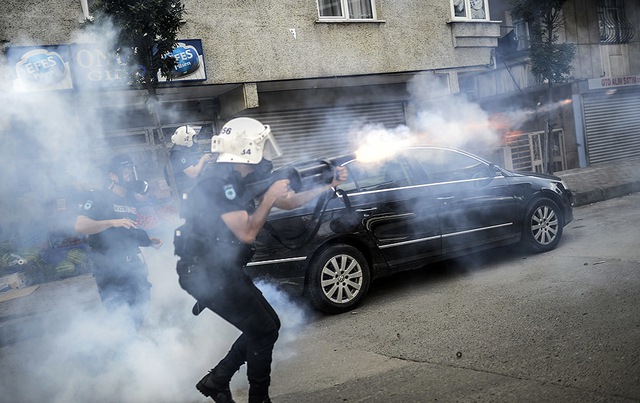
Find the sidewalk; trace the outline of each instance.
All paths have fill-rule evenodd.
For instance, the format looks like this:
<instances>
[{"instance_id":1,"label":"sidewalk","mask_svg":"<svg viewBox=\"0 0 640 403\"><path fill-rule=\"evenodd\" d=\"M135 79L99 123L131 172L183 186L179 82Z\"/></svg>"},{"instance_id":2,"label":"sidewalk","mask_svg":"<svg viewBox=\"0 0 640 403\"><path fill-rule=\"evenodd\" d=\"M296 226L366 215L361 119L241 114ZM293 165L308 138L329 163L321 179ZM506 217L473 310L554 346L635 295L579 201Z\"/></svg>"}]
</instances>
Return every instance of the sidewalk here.
<instances>
[{"instance_id":1,"label":"sidewalk","mask_svg":"<svg viewBox=\"0 0 640 403\"><path fill-rule=\"evenodd\" d=\"M589 167L556 172L555 175L563 179L569 188L575 194L575 206L580 206L622 196L640 191L640 158L631 158L596 165Z\"/></svg>"},{"instance_id":2,"label":"sidewalk","mask_svg":"<svg viewBox=\"0 0 640 403\"><path fill-rule=\"evenodd\" d=\"M62 327L66 320L78 310L89 309L101 309L99 296L93 275L87 274L78 276L19 289L14 289L0 294L0 347L35 336L46 334L45 322L50 325L58 321Z\"/></svg>"}]
</instances>

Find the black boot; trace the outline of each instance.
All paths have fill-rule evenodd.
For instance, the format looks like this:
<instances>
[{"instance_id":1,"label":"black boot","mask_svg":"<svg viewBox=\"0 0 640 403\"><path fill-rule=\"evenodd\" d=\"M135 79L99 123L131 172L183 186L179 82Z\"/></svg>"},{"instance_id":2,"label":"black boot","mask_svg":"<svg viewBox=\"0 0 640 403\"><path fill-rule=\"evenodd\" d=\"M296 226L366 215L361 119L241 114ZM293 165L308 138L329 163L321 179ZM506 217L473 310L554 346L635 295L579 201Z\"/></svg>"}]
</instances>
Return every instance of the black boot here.
<instances>
[{"instance_id":1,"label":"black boot","mask_svg":"<svg viewBox=\"0 0 640 403\"><path fill-rule=\"evenodd\" d=\"M229 381L220 380L216 375L214 368L197 383L196 387L204 396L212 398L216 403L236 403L232 397L229 386Z\"/></svg>"},{"instance_id":2,"label":"black boot","mask_svg":"<svg viewBox=\"0 0 640 403\"><path fill-rule=\"evenodd\" d=\"M272 402L269 397L270 396L249 396L249 403L272 403Z\"/></svg>"}]
</instances>

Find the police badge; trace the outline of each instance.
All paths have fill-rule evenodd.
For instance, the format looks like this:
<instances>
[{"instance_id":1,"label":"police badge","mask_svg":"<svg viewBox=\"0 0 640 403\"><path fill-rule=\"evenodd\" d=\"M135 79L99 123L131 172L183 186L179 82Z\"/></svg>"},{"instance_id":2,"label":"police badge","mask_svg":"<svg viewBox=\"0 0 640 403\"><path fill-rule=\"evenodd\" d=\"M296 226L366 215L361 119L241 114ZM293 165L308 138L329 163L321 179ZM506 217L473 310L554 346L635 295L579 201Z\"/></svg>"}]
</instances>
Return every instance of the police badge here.
<instances>
[{"instance_id":1,"label":"police badge","mask_svg":"<svg viewBox=\"0 0 640 403\"><path fill-rule=\"evenodd\" d=\"M230 200L234 200L236 197L236 192L232 184L228 184L224 186L225 196Z\"/></svg>"}]
</instances>

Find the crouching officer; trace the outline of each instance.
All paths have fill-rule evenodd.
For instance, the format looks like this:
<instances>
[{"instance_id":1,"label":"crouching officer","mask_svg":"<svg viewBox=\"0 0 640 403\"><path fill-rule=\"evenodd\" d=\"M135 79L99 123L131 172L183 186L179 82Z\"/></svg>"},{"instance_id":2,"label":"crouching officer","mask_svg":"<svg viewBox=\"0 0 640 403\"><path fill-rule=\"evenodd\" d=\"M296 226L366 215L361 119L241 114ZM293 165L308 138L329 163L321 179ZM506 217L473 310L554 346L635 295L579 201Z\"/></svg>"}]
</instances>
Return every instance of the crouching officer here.
<instances>
[{"instance_id":1,"label":"crouching officer","mask_svg":"<svg viewBox=\"0 0 640 403\"><path fill-rule=\"evenodd\" d=\"M152 246L159 249L163 242L157 238L150 238L144 230L137 228L138 203L134 194L145 194L148 186L144 181L138 180L134 164L128 155L122 154L114 157L110 160L108 168L109 184L107 189L92 191L81 206L75 225L75 231L87 235L91 258L94 264L94 275L103 306L110 312L125 306L136 329L142 324L150 298L150 284L147 279L148 272L147 267L142 259L139 247Z\"/></svg>"},{"instance_id":2,"label":"crouching officer","mask_svg":"<svg viewBox=\"0 0 640 403\"><path fill-rule=\"evenodd\" d=\"M222 128L220 134L212 137L211 152L219 153L214 169L194 186L188 195L185 211L185 224L176 231L175 252L180 258L177 264L180 286L196 299L195 314L207 307L242 332L225 357L197 383L196 387L201 393L217 402L233 402L229 386L231 378L246 361L249 386L249 403L270 402L269 393L272 353L281 324L277 314L243 269L253 255L252 243L263 226L272 207L291 209L301 206L346 180L346 169L340 168L333 183L298 193L289 190L289 179L275 181L257 202L249 193L246 186L271 174L271 160L282 155L269 127L254 119L241 117L231 120Z\"/></svg>"}]
</instances>

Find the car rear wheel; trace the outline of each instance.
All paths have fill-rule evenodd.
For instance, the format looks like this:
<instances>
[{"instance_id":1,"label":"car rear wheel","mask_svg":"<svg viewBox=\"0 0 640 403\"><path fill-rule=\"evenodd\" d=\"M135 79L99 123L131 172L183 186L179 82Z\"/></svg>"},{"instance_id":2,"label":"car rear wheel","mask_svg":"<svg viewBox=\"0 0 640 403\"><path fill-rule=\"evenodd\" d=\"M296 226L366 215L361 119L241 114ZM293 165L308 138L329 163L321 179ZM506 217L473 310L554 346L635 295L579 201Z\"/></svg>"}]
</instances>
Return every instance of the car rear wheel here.
<instances>
[{"instance_id":1,"label":"car rear wheel","mask_svg":"<svg viewBox=\"0 0 640 403\"><path fill-rule=\"evenodd\" d=\"M307 280L307 291L312 304L315 308L323 312L333 314L345 312L354 308L362 301L368 290L370 283L370 274L368 264L363 254L357 248L347 245L335 245L326 248L315 258L311 264Z\"/></svg>"},{"instance_id":2,"label":"car rear wheel","mask_svg":"<svg viewBox=\"0 0 640 403\"><path fill-rule=\"evenodd\" d=\"M556 247L560 240L563 230L563 220L560 209L556 203L549 199L540 199L533 204L528 210L525 216L523 231L523 244L530 250L534 252L545 252L551 250Z\"/></svg>"}]
</instances>

